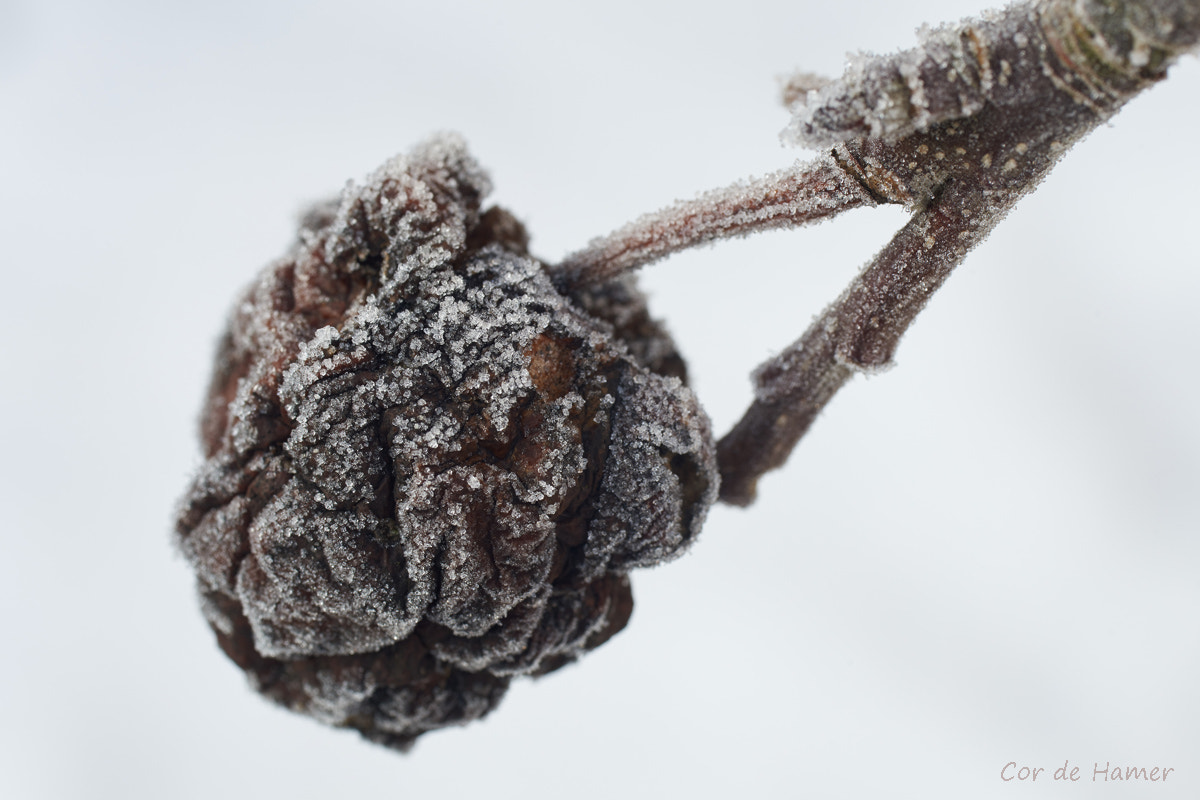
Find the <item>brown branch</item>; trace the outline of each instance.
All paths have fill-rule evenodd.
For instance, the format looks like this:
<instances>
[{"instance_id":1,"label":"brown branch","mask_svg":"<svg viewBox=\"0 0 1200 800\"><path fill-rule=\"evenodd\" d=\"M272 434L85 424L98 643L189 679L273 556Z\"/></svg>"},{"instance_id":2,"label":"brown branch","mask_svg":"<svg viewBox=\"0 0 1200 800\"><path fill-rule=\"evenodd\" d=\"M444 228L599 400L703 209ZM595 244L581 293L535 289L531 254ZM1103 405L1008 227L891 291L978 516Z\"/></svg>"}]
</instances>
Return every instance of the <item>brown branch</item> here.
<instances>
[{"instance_id":1,"label":"brown branch","mask_svg":"<svg viewBox=\"0 0 1200 800\"><path fill-rule=\"evenodd\" d=\"M765 471L781 466L818 413L854 372L888 367L898 341L937 288L1012 206L1043 179L1062 154L1139 92L1165 76L1168 65L1200 42L1200 0L1040 0L1017 4L984 19L927 31L917 48L853 65L840 80L829 82L804 74L789 82L784 96L795 117L785 135L801 145L827 150L827 155L808 165L704 195L640 219L572 255L550 271L564 292L601 282L685 248L758 230L799 225L859 206L893 201L913 208L914 217L794 345L756 371L756 399L741 421L718 443L722 500L743 506L753 500L757 480Z\"/></svg>"},{"instance_id":2,"label":"brown branch","mask_svg":"<svg viewBox=\"0 0 1200 800\"><path fill-rule=\"evenodd\" d=\"M1003 15L938 36L968 43L972 61L956 65L957 87L931 82L946 74L914 50L883 60L865 70L880 86L836 86L822 91L833 110L804 109L801 126L810 138L838 140L840 132L891 126L897 140L883 135L852 139L833 148L838 163L878 194L916 207L914 217L794 345L756 371L757 398L739 423L718 443L722 500L742 506L752 502L759 476L782 465L821 409L854 372L888 367L899 340L932 294L1021 197L1040 182L1065 150L1109 117L1139 91L1162 77L1175 51L1161 41L1127 36L1130 26L1146 17L1086 17L1071 1L1054 1L1008 8ZM910 110L918 95L929 108L949 118L924 129L915 120L872 120L858 112L887 107L880 98L888 91L905 91ZM1200 3L1161 1L1157 10L1175 22L1165 35L1192 47L1200 30ZM955 105L979 107L965 116L949 113ZM896 76L908 76L898 90ZM1178 26L1191 22L1190 33Z\"/></svg>"},{"instance_id":3,"label":"brown branch","mask_svg":"<svg viewBox=\"0 0 1200 800\"><path fill-rule=\"evenodd\" d=\"M929 207L918 212L849 287L843 295L817 318L801 339L755 372L756 398L741 420L718 444L722 501L743 506L753 501L758 478L767 471L781 466L824 406L855 372L880 370L888 365L897 343L925 303L967 253L964 239L979 239L985 232L958 210L978 203L980 196L960 183L948 187ZM994 224L1007 205L988 215L983 224Z\"/></svg>"}]
</instances>

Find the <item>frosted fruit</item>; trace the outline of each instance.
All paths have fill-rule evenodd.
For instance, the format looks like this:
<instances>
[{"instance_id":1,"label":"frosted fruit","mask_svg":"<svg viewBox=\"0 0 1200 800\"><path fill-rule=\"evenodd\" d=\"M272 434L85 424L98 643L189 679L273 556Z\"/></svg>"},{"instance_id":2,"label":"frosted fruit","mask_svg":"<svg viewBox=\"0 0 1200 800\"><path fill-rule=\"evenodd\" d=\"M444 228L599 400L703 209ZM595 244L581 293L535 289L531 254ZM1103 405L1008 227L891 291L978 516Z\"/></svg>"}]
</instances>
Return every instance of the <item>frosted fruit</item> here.
<instances>
[{"instance_id":1,"label":"frosted fruit","mask_svg":"<svg viewBox=\"0 0 1200 800\"><path fill-rule=\"evenodd\" d=\"M226 654L247 672L255 688L278 703L401 749L425 731L478 718L496 706L513 676L546 674L600 644L624 626L633 608L627 570L676 557L694 539L718 491L710 424L684 382L683 362L628 278L560 295L540 262L527 254L524 228L503 209L480 210L489 180L455 137L438 137L305 215L293 252L266 269L236 306L218 354L201 426L205 461L182 502L177 523L177 542L197 573L204 612Z\"/></svg>"}]
</instances>

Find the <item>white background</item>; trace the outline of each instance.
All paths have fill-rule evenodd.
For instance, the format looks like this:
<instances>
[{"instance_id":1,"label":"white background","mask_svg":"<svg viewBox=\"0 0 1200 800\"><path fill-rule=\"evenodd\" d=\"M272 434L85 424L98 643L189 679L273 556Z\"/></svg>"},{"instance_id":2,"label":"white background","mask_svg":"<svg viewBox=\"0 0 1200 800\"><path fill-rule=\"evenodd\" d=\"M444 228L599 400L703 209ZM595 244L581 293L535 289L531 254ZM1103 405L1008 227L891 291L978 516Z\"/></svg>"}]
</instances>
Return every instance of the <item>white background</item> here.
<instances>
[{"instance_id":1,"label":"white background","mask_svg":"<svg viewBox=\"0 0 1200 800\"><path fill-rule=\"evenodd\" d=\"M1197 374L1200 64L1193 58L1076 149L950 280L903 343L893 372L855 381L839 395L785 468L763 480L755 507L715 509L699 542L682 560L633 577L638 605L628 630L579 663L538 681L520 681L487 721L427 736L405 757L274 708L249 691L200 618L188 569L170 545L172 507L199 461L194 426L216 338L234 294L290 243L296 213L441 128L461 131L495 180L494 198L528 223L536 253L551 260L647 210L809 156L780 148L776 77L796 68L839 74L847 51L911 46L914 27L977 13L974 0L661 2L84 2L0 0L0 366L0 796L7 798L475 797L1178 798L1200 795L1200 540L1200 422ZM749 369L794 338L905 219L898 209L867 209L813 229L775 233L680 256L648 269L643 283L689 359L697 392L722 432L750 401ZM1094 762L1175 768L1166 785L1131 787L1090 782ZM1048 768L1035 785L1000 781L1007 761ZM1046 781L1064 759L1084 767L1075 786Z\"/></svg>"}]
</instances>

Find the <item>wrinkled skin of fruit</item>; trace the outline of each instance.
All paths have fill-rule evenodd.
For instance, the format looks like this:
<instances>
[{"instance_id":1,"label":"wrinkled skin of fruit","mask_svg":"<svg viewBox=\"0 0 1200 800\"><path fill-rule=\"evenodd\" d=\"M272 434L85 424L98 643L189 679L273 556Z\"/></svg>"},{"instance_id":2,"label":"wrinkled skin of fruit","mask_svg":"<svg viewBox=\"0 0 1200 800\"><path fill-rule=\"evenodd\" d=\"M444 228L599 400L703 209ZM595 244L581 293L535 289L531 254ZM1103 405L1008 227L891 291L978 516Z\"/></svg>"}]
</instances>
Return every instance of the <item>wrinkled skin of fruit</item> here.
<instances>
[{"instance_id":1,"label":"wrinkled skin of fruit","mask_svg":"<svg viewBox=\"0 0 1200 800\"><path fill-rule=\"evenodd\" d=\"M627 571L675 557L695 538L718 487L709 422L682 380L683 363L630 282L616 282L566 298L554 290L543 265L528 255L522 225L501 209L480 210L488 180L457 139L445 136L385 165L365 182L306 215L292 254L267 268L237 306L221 346L201 424L205 462L180 506L176 540L198 575L203 609L224 651L247 673L256 689L280 704L403 750L422 732L479 718L496 706L514 675L544 675L602 643L625 625L633 608Z\"/></svg>"}]
</instances>

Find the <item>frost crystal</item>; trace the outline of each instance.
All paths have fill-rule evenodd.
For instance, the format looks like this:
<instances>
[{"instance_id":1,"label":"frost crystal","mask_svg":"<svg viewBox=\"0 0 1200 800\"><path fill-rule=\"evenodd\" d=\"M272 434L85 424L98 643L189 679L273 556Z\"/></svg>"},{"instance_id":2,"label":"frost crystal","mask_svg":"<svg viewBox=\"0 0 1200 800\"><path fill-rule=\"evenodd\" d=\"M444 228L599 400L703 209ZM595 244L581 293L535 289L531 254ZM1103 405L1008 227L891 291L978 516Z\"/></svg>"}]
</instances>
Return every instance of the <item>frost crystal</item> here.
<instances>
[{"instance_id":1,"label":"frost crystal","mask_svg":"<svg viewBox=\"0 0 1200 800\"><path fill-rule=\"evenodd\" d=\"M266 270L237 307L220 349L201 429L206 461L184 500L176 527L180 546L197 571L204 610L223 648L265 695L293 709L401 749L424 731L480 717L497 705L513 675L544 674L598 645L625 625L633 605L626 570L672 559L693 540L718 489L709 422L683 383L683 364L628 278L560 295L541 264L527 255L524 228L502 209L479 210L489 181L456 138L443 137L385 165L365 182L305 215L295 251Z\"/></svg>"}]
</instances>

